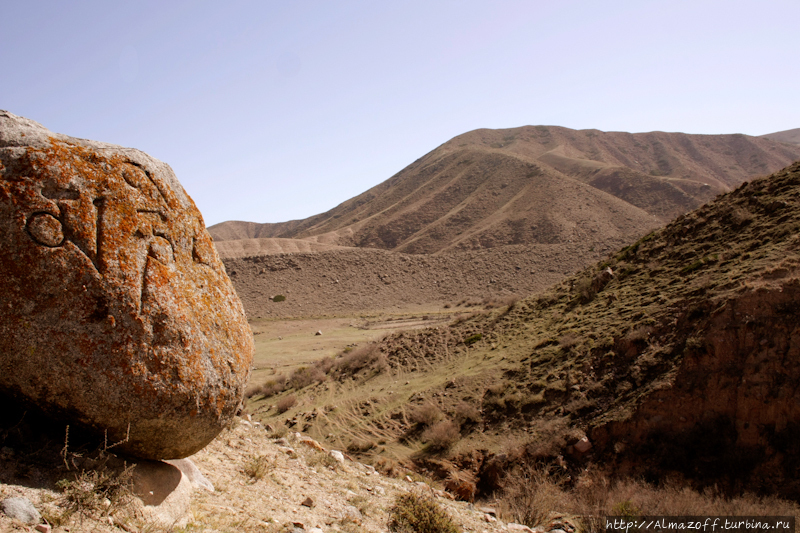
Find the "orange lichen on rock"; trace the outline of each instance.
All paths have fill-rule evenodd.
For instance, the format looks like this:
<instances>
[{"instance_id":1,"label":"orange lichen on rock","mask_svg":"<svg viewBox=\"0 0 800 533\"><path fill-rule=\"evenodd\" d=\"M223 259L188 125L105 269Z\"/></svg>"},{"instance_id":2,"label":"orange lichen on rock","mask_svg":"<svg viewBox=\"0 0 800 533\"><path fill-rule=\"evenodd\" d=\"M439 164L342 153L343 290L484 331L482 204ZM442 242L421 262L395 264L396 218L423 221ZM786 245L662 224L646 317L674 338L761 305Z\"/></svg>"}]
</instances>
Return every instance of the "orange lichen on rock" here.
<instances>
[{"instance_id":1,"label":"orange lichen on rock","mask_svg":"<svg viewBox=\"0 0 800 533\"><path fill-rule=\"evenodd\" d=\"M5 313L0 321L0 390L77 424L109 433L109 439L122 440L131 431L124 449L141 457L166 459L186 456L202 448L227 424L240 404L253 356L253 340L240 302L213 247L200 214L167 165L138 151L54 134L36 123L0 110L0 246L2 250L0 306Z\"/></svg>"}]
</instances>

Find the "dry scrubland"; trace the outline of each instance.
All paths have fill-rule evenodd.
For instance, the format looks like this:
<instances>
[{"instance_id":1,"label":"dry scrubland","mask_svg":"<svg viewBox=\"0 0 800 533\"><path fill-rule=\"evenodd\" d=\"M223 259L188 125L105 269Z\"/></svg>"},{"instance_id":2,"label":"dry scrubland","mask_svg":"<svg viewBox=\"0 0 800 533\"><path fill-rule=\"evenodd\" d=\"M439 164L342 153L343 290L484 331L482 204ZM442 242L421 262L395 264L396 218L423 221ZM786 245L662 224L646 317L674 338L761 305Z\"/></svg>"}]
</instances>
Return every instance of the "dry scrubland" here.
<instances>
[{"instance_id":1,"label":"dry scrubland","mask_svg":"<svg viewBox=\"0 0 800 533\"><path fill-rule=\"evenodd\" d=\"M718 515L748 509L761 514L796 514L794 503L757 496L772 493L796 499L793 387L796 378L796 307L800 261L800 166L796 165L768 179L754 181L651 234L543 293L430 328L393 334L376 343L365 343L288 375L265 396L255 391L247 408L259 419L309 433L327 446L344 449L390 473L406 465L440 480L463 497L499 497L511 514L520 497L541 498L548 503L519 506L584 513L596 495L613 494L602 505L628 505L639 514L702 508ZM586 453L577 452L577 442L587 434L594 446ZM535 525L542 516L523 516L518 509L515 518ZM277 404L293 396L294 405ZM781 411L769 406L780 400Z\"/></svg>"}]
</instances>

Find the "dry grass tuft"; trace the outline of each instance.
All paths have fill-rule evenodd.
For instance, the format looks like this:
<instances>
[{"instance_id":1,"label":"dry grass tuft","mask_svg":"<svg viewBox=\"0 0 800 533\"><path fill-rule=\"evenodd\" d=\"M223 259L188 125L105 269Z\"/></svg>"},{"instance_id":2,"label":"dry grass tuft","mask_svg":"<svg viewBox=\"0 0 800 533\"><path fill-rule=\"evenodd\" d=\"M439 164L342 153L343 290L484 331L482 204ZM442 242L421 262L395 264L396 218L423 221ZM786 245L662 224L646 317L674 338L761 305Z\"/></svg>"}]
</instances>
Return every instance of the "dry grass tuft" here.
<instances>
[{"instance_id":1,"label":"dry grass tuft","mask_svg":"<svg viewBox=\"0 0 800 533\"><path fill-rule=\"evenodd\" d=\"M433 499L413 493L407 493L397 497L393 506L390 511L390 516L388 527L390 531L402 533L461 533L461 529L452 519Z\"/></svg>"},{"instance_id":2,"label":"dry grass tuft","mask_svg":"<svg viewBox=\"0 0 800 533\"><path fill-rule=\"evenodd\" d=\"M275 469L276 464L276 460L274 456L264 455L253 455L246 460L244 465L242 471L249 479L252 484L260 480L267 474Z\"/></svg>"},{"instance_id":3,"label":"dry grass tuft","mask_svg":"<svg viewBox=\"0 0 800 533\"><path fill-rule=\"evenodd\" d=\"M501 514L505 519L533 527L543 524L550 516L551 510L583 517L585 530L597 529L599 517L608 516L624 516L630 518L645 516L768 516L792 516L800 512L800 507L797 503L777 498L745 494L735 497L727 497L710 490L699 492L686 486L669 483L659 487L634 479L611 481L602 474L586 474L578 479L576 483L570 485L566 473L558 467L523 465L508 474L499 503Z\"/></svg>"},{"instance_id":4,"label":"dry grass tuft","mask_svg":"<svg viewBox=\"0 0 800 533\"><path fill-rule=\"evenodd\" d=\"M133 481L133 472L136 465L127 465L120 471L115 471L103 464L94 469L76 473L73 480L62 479L55 485L62 491L61 504L64 514L57 518L59 522L67 520L71 515L76 513L85 518L109 516L113 513L126 508L134 502Z\"/></svg>"}]
</instances>

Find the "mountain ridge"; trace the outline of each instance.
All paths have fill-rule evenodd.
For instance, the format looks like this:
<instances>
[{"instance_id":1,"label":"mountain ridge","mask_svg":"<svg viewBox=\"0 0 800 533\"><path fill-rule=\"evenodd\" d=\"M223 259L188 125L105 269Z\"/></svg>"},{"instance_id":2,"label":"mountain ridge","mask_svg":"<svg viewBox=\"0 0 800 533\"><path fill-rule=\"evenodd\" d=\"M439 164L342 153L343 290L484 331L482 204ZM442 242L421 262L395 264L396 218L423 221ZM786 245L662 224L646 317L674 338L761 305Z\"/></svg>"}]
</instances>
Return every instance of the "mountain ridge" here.
<instances>
[{"instance_id":1,"label":"mountain ridge","mask_svg":"<svg viewBox=\"0 0 800 533\"><path fill-rule=\"evenodd\" d=\"M800 158L800 147L742 134L700 135L658 132L634 133L575 130L554 126L526 126L501 130L478 129L453 138L423 156L387 180L324 213L301 220L272 224L225 222L209 228L216 241L247 238L292 238L339 246L380 248L408 253L431 253L519 244L566 242L573 240L590 240L599 233L630 239L663 224L758 175L766 175Z\"/></svg>"}]
</instances>

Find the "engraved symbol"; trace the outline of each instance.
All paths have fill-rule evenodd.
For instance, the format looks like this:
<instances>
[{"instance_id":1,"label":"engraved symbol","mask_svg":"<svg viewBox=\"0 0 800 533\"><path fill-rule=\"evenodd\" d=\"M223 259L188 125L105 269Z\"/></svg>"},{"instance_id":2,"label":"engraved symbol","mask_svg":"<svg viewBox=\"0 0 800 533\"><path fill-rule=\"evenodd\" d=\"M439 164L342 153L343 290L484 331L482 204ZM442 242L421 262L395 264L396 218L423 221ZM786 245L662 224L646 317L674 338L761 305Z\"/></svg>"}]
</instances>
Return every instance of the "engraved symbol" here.
<instances>
[{"instance_id":1,"label":"engraved symbol","mask_svg":"<svg viewBox=\"0 0 800 533\"><path fill-rule=\"evenodd\" d=\"M34 241L42 245L53 248L63 245L65 238L61 221L49 213L43 212L39 212L31 215L28 219L26 226L27 232Z\"/></svg>"}]
</instances>

